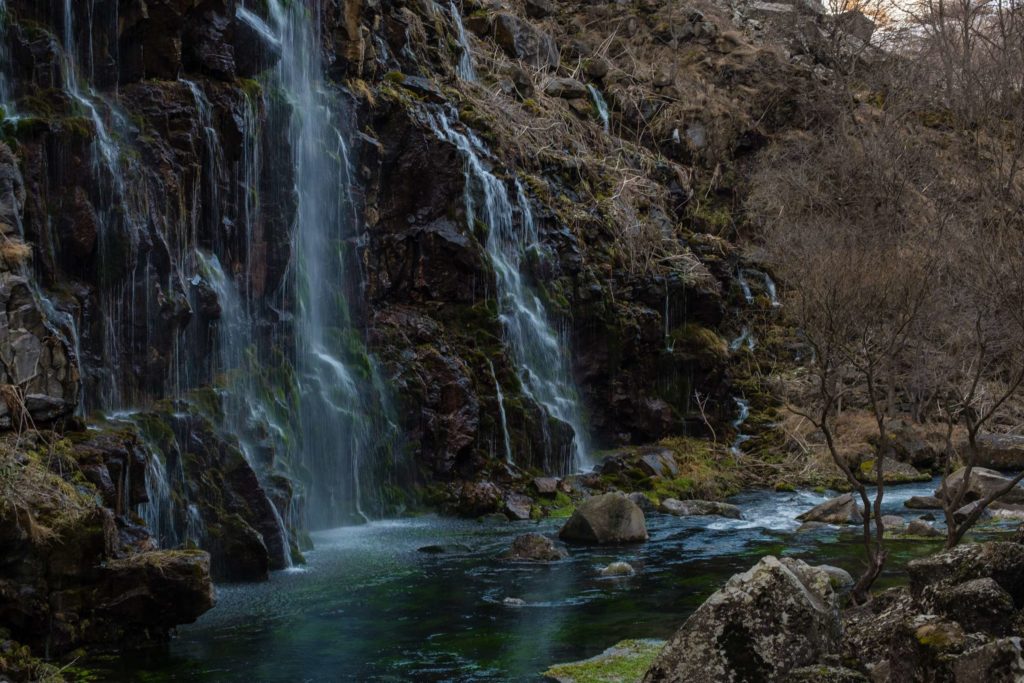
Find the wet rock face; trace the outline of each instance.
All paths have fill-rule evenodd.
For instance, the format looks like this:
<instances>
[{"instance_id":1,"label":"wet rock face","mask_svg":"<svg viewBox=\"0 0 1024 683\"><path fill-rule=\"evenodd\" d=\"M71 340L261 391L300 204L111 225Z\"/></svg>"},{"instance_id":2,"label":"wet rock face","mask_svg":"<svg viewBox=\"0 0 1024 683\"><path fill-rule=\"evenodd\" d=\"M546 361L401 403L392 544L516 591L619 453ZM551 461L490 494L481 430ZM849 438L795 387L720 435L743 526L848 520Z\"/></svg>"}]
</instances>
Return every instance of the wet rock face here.
<instances>
[{"instance_id":1,"label":"wet rock face","mask_svg":"<svg viewBox=\"0 0 1024 683\"><path fill-rule=\"evenodd\" d=\"M840 637L836 597L826 572L789 558L778 559L769 555L747 572L733 577L726 586L707 600L669 641L643 679L645 683L703 681L760 681L783 680L788 672L814 663L837 649Z\"/></svg>"},{"instance_id":2,"label":"wet rock face","mask_svg":"<svg viewBox=\"0 0 1024 683\"><path fill-rule=\"evenodd\" d=\"M8 273L0 273L0 382L11 389L0 403L0 429L27 425L26 418L30 418L39 426L49 425L73 413L79 398L79 378L73 350L54 321L49 320L35 297L26 278Z\"/></svg>"},{"instance_id":3,"label":"wet rock face","mask_svg":"<svg viewBox=\"0 0 1024 683\"><path fill-rule=\"evenodd\" d=\"M133 511L103 507L110 493L133 504L145 496L144 480L125 445L112 437L93 437L74 443L49 432L23 435L17 446L10 436L0 451L0 466L5 471L0 499L0 621L14 638L37 651L58 655L82 646L141 646L164 640L175 625L192 622L214 605L208 553L200 551L157 550L147 531L132 522ZM121 489L136 475L142 484Z\"/></svg>"},{"instance_id":4,"label":"wet rock face","mask_svg":"<svg viewBox=\"0 0 1024 683\"><path fill-rule=\"evenodd\" d=\"M1011 478L1005 476L996 471L981 467L973 467L963 501L968 503L976 501L1002 490L1011 483ZM950 475L935 493L936 498L945 498L947 491L956 491L961 487L966 473L966 468L961 468ZM1018 484L998 499L998 503L1015 505L1024 503L1024 485Z\"/></svg>"}]
</instances>

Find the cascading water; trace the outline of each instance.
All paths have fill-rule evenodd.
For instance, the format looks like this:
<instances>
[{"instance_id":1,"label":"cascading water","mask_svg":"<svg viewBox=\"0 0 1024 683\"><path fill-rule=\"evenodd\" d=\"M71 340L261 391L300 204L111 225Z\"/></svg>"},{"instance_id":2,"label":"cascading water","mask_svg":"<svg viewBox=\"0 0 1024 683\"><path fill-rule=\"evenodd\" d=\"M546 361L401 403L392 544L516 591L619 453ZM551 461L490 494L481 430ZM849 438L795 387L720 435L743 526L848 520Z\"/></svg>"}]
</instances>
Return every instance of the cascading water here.
<instances>
[{"instance_id":1,"label":"cascading water","mask_svg":"<svg viewBox=\"0 0 1024 683\"><path fill-rule=\"evenodd\" d=\"M741 398L733 398L738 410L737 417L732 421L731 425L737 434L730 450L736 458L742 456L742 445L752 438L748 435L744 434L740 431L749 417L750 411L749 402Z\"/></svg>"},{"instance_id":2,"label":"cascading water","mask_svg":"<svg viewBox=\"0 0 1024 683\"><path fill-rule=\"evenodd\" d=\"M610 122L608 105L601 92L591 83L587 87L590 93L596 110L603 127L605 133L608 133L610 129Z\"/></svg>"},{"instance_id":3,"label":"cascading water","mask_svg":"<svg viewBox=\"0 0 1024 683\"><path fill-rule=\"evenodd\" d=\"M253 379L254 373L249 356L254 326L247 313L234 283L226 274L216 256L200 254L202 270L209 285L216 294L221 311L217 326L217 356L216 374L228 377L224 400L225 429L238 438L239 447L246 460L255 471L259 471L254 456L255 446L249 439L252 424L267 424L273 431L281 430L273 422L264 400ZM266 503L274 516L281 540L279 563L284 567L292 566L288 525L269 496Z\"/></svg>"},{"instance_id":4,"label":"cascading water","mask_svg":"<svg viewBox=\"0 0 1024 683\"><path fill-rule=\"evenodd\" d=\"M451 16L456 28L456 33L460 50L459 60L456 68L456 72L459 78L465 81L475 81L476 77L469 40L465 29L460 10L452 0L449 6Z\"/></svg>"},{"instance_id":5,"label":"cascading water","mask_svg":"<svg viewBox=\"0 0 1024 683\"><path fill-rule=\"evenodd\" d=\"M483 160L488 154L487 147L470 131L461 132L453 126L454 117L448 113L438 110L427 114L428 123L439 138L456 146L465 161L465 201L468 225L473 226L478 219L489 227L485 247L495 272L498 289L499 304L506 340L515 360L525 394L545 409L548 415L570 426L574 435L572 453L546 453L546 469L563 474L590 466L586 435L577 391L570 375L568 361L562 338L551 326L543 303L525 282L521 267L529 249L537 248L537 228L530 205L521 184L514 182L514 193L509 191L509 186L488 170Z\"/></svg>"},{"instance_id":6,"label":"cascading water","mask_svg":"<svg viewBox=\"0 0 1024 683\"><path fill-rule=\"evenodd\" d=\"M748 326L744 325L739 336L731 341L729 347L731 352L736 352L745 346L751 351L755 350L757 341L751 332Z\"/></svg>"},{"instance_id":7,"label":"cascading water","mask_svg":"<svg viewBox=\"0 0 1024 683\"><path fill-rule=\"evenodd\" d=\"M394 439L379 388L374 361L368 356L360 331L353 325L346 295L362 285L356 250L361 228L357 208L352 200L349 153L345 133L337 124L348 119L338 95L324 80L316 9L308 10L299 3L271 0L269 6L273 26L280 39L282 52L277 85L293 107L289 135L298 207L293 232L292 269L295 303L294 328L298 382L300 431L299 456L308 474L309 497L307 508L311 526L318 527L367 518L364 496L370 497L378 468L390 466L388 452L371 459L374 449L387 449Z\"/></svg>"},{"instance_id":8,"label":"cascading water","mask_svg":"<svg viewBox=\"0 0 1024 683\"><path fill-rule=\"evenodd\" d=\"M493 362L488 358L488 365L495 385L496 397L498 402L499 414L502 430L506 461L510 464L514 464L510 435L508 425L504 394L494 368Z\"/></svg>"}]
</instances>

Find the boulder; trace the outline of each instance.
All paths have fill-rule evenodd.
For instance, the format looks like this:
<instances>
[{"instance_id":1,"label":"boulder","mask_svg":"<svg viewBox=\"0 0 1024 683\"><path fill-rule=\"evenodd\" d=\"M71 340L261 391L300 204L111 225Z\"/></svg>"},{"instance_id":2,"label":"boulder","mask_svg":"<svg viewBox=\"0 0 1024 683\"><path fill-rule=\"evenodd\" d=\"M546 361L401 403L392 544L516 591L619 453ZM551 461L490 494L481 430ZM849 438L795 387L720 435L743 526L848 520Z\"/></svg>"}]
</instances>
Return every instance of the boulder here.
<instances>
[{"instance_id":1,"label":"boulder","mask_svg":"<svg viewBox=\"0 0 1024 683\"><path fill-rule=\"evenodd\" d=\"M954 511L953 515L955 522L959 524L964 522L981 505L980 501L975 501L965 505ZM979 521L990 519L992 515L988 508L984 508L976 519Z\"/></svg>"},{"instance_id":2,"label":"boulder","mask_svg":"<svg viewBox=\"0 0 1024 683\"><path fill-rule=\"evenodd\" d=\"M510 560L534 562L551 562L567 558L569 554L565 549L546 536L536 533L527 533L514 538L510 549L503 557Z\"/></svg>"},{"instance_id":3,"label":"boulder","mask_svg":"<svg viewBox=\"0 0 1024 683\"><path fill-rule=\"evenodd\" d=\"M982 435L977 438L977 451L975 455L975 465L996 470L1010 470L1019 471L1024 470L1024 435ZM961 453L965 450L967 446L961 446Z\"/></svg>"},{"instance_id":4,"label":"boulder","mask_svg":"<svg viewBox=\"0 0 1024 683\"><path fill-rule=\"evenodd\" d=\"M830 583L834 591L840 593L844 593L851 589L855 584L855 580L851 574L842 568L823 564L814 568L828 573Z\"/></svg>"},{"instance_id":5,"label":"boulder","mask_svg":"<svg viewBox=\"0 0 1024 683\"><path fill-rule=\"evenodd\" d=\"M996 502L989 507L989 511L992 517L1003 520L1024 520L1024 505L1013 505Z\"/></svg>"},{"instance_id":6,"label":"boulder","mask_svg":"<svg viewBox=\"0 0 1024 683\"><path fill-rule=\"evenodd\" d=\"M735 576L700 607L668 642L643 679L645 683L708 681L760 681L783 680L789 672L814 664L838 648L841 632L837 609L837 600L827 572L794 559L767 556L747 572Z\"/></svg>"},{"instance_id":7,"label":"boulder","mask_svg":"<svg viewBox=\"0 0 1024 683\"><path fill-rule=\"evenodd\" d=\"M587 99L589 96L589 92L584 84L577 80L572 78L560 78L553 78L544 85L544 92L546 96L572 100Z\"/></svg>"},{"instance_id":8,"label":"boulder","mask_svg":"<svg viewBox=\"0 0 1024 683\"><path fill-rule=\"evenodd\" d=\"M936 613L956 621L968 632L982 632L994 635L1009 635L1012 630L1015 611L1013 600L1009 593L989 576L954 585L941 584L931 591L925 591L923 603Z\"/></svg>"},{"instance_id":9,"label":"boulder","mask_svg":"<svg viewBox=\"0 0 1024 683\"><path fill-rule=\"evenodd\" d=\"M1011 482L1011 478L1005 476L996 471L981 467L973 467L963 502L973 502L1002 489ZM951 474L935 492L935 496L941 499L945 498L945 490L952 491L961 486L967 468L961 468ZM1010 504L1024 504L1024 486L1018 484L1007 493L999 498L1000 502Z\"/></svg>"},{"instance_id":10,"label":"boulder","mask_svg":"<svg viewBox=\"0 0 1024 683\"><path fill-rule=\"evenodd\" d=\"M791 671L785 679L785 683L868 683L870 679L857 671L840 666L812 665Z\"/></svg>"},{"instance_id":11,"label":"boulder","mask_svg":"<svg viewBox=\"0 0 1024 683\"><path fill-rule=\"evenodd\" d=\"M679 473L679 468L674 455L669 449L655 449L651 450L644 450L639 453L639 458L636 465L649 476L673 479L677 477Z\"/></svg>"},{"instance_id":12,"label":"boulder","mask_svg":"<svg viewBox=\"0 0 1024 683\"><path fill-rule=\"evenodd\" d=\"M549 496L557 495L558 479L553 477L538 477L533 480L534 487L540 495Z\"/></svg>"},{"instance_id":13,"label":"boulder","mask_svg":"<svg viewBox=\"0 0 1024 683\"><path fill-rule=\"evenodd\" d=\"M558 48L553 38L530 23L511 14L502 13L493 18L493 33L495 41L510 57L521 60L532 67L554 69L558 67L560 60Z\"/></svg>"},{"instance_id":14,"label":"boulder","mask_svg":"<svg viewBox=\"0 0 1024 683\"><path fill-rule=\"evenodd\" d=\"M922 519L914 519L906 526L906 534L913 536L927 537L929 538L933 537L937 538L943 536L943 533L937 529L930 523Z\"/></svg>"},{"instance_id":15,"label":"boulder","mask_svg":"<svg viewBox=\"0 0 1024 683\"><path fill-rule=\"evenodd\" d=\"M932 496L912 496L904 502L904 506L910 509L931 510L938 510L942 509L942 502L939 498Z\"/></svg>"},{"instance_id":16,"label":"boulder","mask_svg":"<svg viewBox=\"0 0 1024 683\"><path fill-rule=\"evenodd\" d=\"M934 591L938 587L958 584L981 578L990 578L1010 594L1016 607L1024 606L1024 545L1008 542L990 542L981 544L965 544L933 556L912 561L908 565L911 593L918 599L924 598L926 590Z\"/></svg>"},{"instance_id":17,"label":"boulder","mask_svg":"<svg viewBox=\"0 0 1024 683\"><path fill-rule=\"evenodd\" d=\"M958 683L972 683L978 681L989 683L1018 683L1024 679L1024 660L1020 638L1012 637L999 639L968 650L954 660L951 666L954 680Z\"/></svg>"},{"instance_id":18,"label":"boulder","mask_svg":"<svg viewBox=\"0 0 1024 683\"><path fill-rule=\"evenodd\" d=\"M566 541L580 543L612 544L619 543L630 543L646 541L648 537L643 511L623 494L618 491L588 498L575 510L570 518L560 531L559 536Z\"/></svg>"},{"instance_id":19,"label":"boulder","mask_svg":"<svg viewBox=\"0 0 1024 683\"><path fill-rule=\"evenodd\" d=\"M662 501L660 507L661 512L678 516L718 516L736 519L742 519L742 513L737 506L721 502L694 500L681 501L673 498L669 498Z\"/></svg>"},{"instance_id":20,"label":"boulder","mask_svg":"<svg viewBox=\"0 0 1024 683\"><path fill-rule=\"evenodd\" d=\"M531 511L533 502L531 498L523 494L514 493L507 496L505 503L505 512L508 517L513 520L529 520L531 516Z\"/></svg>"},{"instance_id":21,"label":"boulder","mask_svg":"<svg viewBox=\"0 0 1024 683\"><path fill-rule=\"evenodd\" d=\"M910 464L891 459L887 459L884 465L883 476L883 482L891 484L918 482L926 482L931 480L931 474L926 472L920 472ZM872 484L877 481L876 460L870 460L861 464L856 473L858 480Z\"/></svg>"},{"instance_id":22,"label":"boulder","mask_svg":"<svg viewBox=\"0 0 1024 683\"><path fill-rule=\"evenodd\" d=\"M210 572L210 557L206 552L190 550L163 550L137 554L128 558L110 560L103 567L103 587L97 597L96 610L106 618L118 620L124 627L133 625L143 629L157 626L168 630L179 624L191 623L215 605L214 589Z\"/></svg>"},{"instance_id":23,"label":"boulder","mask_svg":"<svg viewBox=\"0 0 1024 683\"><path fill-rule=\"evenodd\" d=\"M833 18L838 29L866 43L870 40L875 30L875 23L860 11L853 10L840 13Z\"/></svg>"},{"instance_id":24,"label":"boulder","mask_svg":"<svg viewBox=\"0 0 1024 683\"><path fill-rule=\"evenodd\" d=\"M525 9L528 17L537 19L546 17L551 14L553 10L551 0L525 0Z\"/></svg>"},{"instance_id":25,"label":"boulder","mask_svg":"<svg viewBox=\"0 0 1024 683\"><path fill-rule=\"evenodd\" d=\"M653 512L657 510L656 506L648 496L641 492L632 492L627 495L628 499L637 505L642 510L646 513Z\"/></svg>"},{"instance_id":26,"label":"boulder","mask_svg":"<svg viewBox=\"0 0 1024 683\"><path fill-rule=\"evenodd\" d=\"M902 517L894 515L883 515L882 520L883 527L886 531L899 532L904 531L908 525L906 520Z\"/></svg>"},{"instance_id":27,"label":"boulder","mask_svg":"<svg viewBox=\"0 0 1024 683\"><path fill-rule=\"evenodd\" d=\"M860 524L862 520L861 512L852 493L846 493L823 503L815 507L809 511L798 516L797 520L803 522L821 522L831 524Z\"/></svg>"}]
</instances>

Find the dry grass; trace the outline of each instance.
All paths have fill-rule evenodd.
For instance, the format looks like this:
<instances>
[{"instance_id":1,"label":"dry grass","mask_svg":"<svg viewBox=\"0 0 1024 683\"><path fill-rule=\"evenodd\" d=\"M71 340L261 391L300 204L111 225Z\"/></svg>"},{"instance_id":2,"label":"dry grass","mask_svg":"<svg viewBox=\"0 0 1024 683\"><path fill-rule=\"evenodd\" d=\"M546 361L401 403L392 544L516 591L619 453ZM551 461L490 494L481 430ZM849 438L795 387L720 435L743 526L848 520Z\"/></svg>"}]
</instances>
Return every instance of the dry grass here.
<instances>
[{"instance_id":1,"label":"dry grass","mask_svg":"<svg viewBox=\"0 0 1024 683\"><path fill-rule=\"evenodd\" d=\"M8 269L15 269L27 263L30 259L32 254L32 247L19 239L13 239L4 237L0 244L0 259Z\"/></svg>"},{"instance_id":2,"label":"dry grass","mask_svg":"<svg viewBox=\"0 0 1024 683\"><path fill-rule=\"evenodd\" d=\"M0 518L12 519L34 543L48 542L58 536L61 529L73 523L89 512L92 506L88 498L79 493L74 486L52 470L64 456L58 449L48 448L45 441L35 435L24 435L20 439L12 435L0 439ZM43 447L42 453L31 449L32 447Z\"/></svg>"}]
</instances>

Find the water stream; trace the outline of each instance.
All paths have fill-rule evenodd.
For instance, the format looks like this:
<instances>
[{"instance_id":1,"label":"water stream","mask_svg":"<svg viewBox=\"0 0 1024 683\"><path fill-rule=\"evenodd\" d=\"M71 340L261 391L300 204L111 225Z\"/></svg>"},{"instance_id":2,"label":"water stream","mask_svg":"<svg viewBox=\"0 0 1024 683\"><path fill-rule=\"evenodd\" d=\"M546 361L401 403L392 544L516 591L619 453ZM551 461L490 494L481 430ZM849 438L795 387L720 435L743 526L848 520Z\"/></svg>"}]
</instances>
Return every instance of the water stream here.
<instances>
[{"instance_id":1,"label":"water stream","mask_svg":"<svg viewBox=\"0 0 1024 683\"><path fill-rule=\"evenodd\" d=\"M608 133L610 129L609 111L608 106L601 92L591 83L587 87L590 93L596 110L603 127L605 133Z\"/></svg>"},{"instance_id":2,"label":"water stream","mask_svg":"<svg viewBox=\"0 0 1024 683\"><path fill-rule=\"evenodd\" d=\"M457 76L464 81L476 81L476 76L475 69L473 64L472 53L468 37L462 19L461 13L454 0L452 0L449 5L451 16L456 28L456 33L460 50L459 60L456 67Z\"/></svg>"},{"instance_id":3,"label":"water stream","mask_svg":"<svg viewBox=\"0 0 1024 683\"><path fill-rule=\"evenodd\" d=\"M571 426L574 436L571 452L563 453L549 444L545 456L545 471L564 474L591 466L583 417L577 390L570 373L565 341L551 324L545 305L524 279L524 263L528 250L538 248L538 232L529 201L519 181L505 182L489 170L489 153L481 141L469 129L461 129L453 115L440 109L427 114L428 122L438 137L454 145L465 160L465 201L468 225L471 230L478 220L487 226L486 250L496 274L501 314L506 340L516 362L524 393L545 409L549 416Z\"/></svg>"},{"instance_id":4,"label":"water stream","mask_svg":"<svg viewBox=\"0 0 1024 683\"><path fill-rule=\"evenodd\" d=\"M105 680L137 680L144 675L201 681L533 681L551 664L592 656L624 638L668 638L701 602L735 573L746 570L765 554L787 555L859 572L863 555L857 529L829 527L798 533L796 516L828 498L829 493L754 491L730 500L743 510L744 519L648 515L650 542L636 546L571 548L571 559L553 564L509 563L498 559L515 535L529 531L555 533L562 520L496 524L431 518L375 523L314 534L316 545L304 572L276 573L268 584L219 587L219 606L192 625L183 627L168 649L119 658ZM939 541L895 541L879 589L901 582L906 561L937 550ZM931 493L935 482L889 487L884 512L914 517L902 504L909 496ZM638 571L632 578L601 578L599 568L617 559L631 563ZM520 608L502 604L506 596L526 601ZM447 551L433 555L417 550L431 544Z\"/></svg>"}]
</instances>

